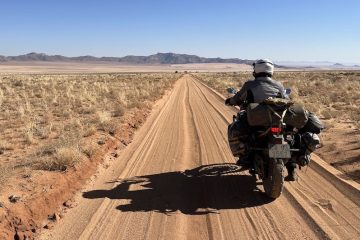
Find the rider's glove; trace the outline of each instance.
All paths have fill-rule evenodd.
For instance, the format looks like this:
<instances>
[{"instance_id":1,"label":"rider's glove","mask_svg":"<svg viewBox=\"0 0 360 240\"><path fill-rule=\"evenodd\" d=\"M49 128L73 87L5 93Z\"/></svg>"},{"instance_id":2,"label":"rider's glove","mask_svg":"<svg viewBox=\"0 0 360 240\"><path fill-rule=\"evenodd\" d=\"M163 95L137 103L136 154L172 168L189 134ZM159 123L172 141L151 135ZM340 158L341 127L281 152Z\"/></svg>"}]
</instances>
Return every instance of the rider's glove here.
<instances>
[{"instance_id":1,"label":"rider's glove","mask_svg":"<svg viewBox=\"0 0 360 240\"><path fill-rule=\"evenodd\" d=\"M227 98L225 101L225 105L231 105L230 100L232 98Z\"/></svg>"}]
</instances>

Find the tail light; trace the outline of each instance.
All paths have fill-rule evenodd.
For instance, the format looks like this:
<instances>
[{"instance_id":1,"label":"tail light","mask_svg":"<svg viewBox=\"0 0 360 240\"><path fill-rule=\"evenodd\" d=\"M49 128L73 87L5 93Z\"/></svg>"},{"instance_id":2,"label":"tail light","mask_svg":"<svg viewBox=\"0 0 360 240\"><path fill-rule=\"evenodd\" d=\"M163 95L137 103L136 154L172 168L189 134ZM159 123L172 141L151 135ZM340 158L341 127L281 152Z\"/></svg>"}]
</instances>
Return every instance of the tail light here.
<instances>
[{"instance_id":1,"label":"tail light","mask_svg":"<svg viewBox=\"0 0 360 240\"><path fill-rule=\"evenodd\" d=\"M271 127L270 131L271 131L272 134L277 134L281 133L281 131L282 129L278 127Z\"/></svg>"}]
</instances>

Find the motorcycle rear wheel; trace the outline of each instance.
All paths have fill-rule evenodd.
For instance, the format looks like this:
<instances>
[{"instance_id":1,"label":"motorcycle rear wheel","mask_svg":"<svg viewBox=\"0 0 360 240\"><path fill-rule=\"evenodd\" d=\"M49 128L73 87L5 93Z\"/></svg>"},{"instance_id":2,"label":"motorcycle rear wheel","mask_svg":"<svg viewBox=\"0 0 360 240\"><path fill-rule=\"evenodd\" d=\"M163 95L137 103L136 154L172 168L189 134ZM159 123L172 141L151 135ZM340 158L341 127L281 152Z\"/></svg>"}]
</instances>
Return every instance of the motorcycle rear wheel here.
<instances>
[{"instance_id":1,"label":"motorcycle rear wheel","mask_svg":"<svg viewBox=\"0 0 360 240\"><path fill-rule=\"evenodd\" d=\"M281 194L283 189L284 181L284 163L282 159L269 159L268 172L267 177L263 179L263 184L266 195L271 198L274 199L278 198Z\"/></svg>"}]
</instances>

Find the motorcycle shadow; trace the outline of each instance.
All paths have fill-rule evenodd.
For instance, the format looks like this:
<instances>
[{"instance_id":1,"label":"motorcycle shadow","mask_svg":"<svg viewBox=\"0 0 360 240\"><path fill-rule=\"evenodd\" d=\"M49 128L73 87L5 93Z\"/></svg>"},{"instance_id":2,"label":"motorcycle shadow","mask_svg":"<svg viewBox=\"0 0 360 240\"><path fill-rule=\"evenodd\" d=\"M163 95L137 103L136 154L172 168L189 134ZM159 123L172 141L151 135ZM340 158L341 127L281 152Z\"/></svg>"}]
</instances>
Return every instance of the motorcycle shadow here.
<instances>
[{"instance_id":1,"label":"motorcycle shadow","mask_svg":"<svg viewBox=\"0 0 360 240\"><path fill-rule=\"evenodd\" d=\"M273 201L257 188L257 184L253 176L240 174L241 170L235 164L215 164L211 165L206 165L182 172L168 172L142 176L138 176L121 180L115 188L108 190L96 190L83 193L83 197L90 199L107 198L117 200L126 200L124 204L121 204L115 208L125 212L131 211L132 212L143 211L141 212L155 211L167 214L174 212L179 211L185 214L197 215L202 214L215 213L219 210L224 209L237 209L246 208L263 205Z\"/></svg>"}]
</instances>

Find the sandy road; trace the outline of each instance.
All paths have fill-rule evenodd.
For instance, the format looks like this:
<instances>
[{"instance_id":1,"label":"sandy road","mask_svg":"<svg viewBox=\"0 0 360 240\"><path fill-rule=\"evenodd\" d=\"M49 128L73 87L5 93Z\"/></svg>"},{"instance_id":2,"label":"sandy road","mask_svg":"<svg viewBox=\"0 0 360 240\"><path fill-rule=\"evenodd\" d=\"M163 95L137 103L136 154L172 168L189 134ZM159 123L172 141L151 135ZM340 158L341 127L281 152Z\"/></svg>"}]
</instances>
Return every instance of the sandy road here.
<instances>
[{"instance_id":1,"label":"sandy road","mask_svg":"<svg viewBox=\"0 0 360 240\"><path fill-rule=\"evenodd\" d=\"M247 172L240 172L233 164L234 160L228 148L226 137L227 126L234 113L234 109L224 106L222 99L189 75L185 75L177 83L174 89L163 101L158 103L149 119L136 135L134 140L119 156L106 171L100 173L97 179L82 193L76 208L70 210L55 228L39 237L43 239L360 239L360 210L358 204L351 200L312 168L302 171L299 181L295 183L286 183L284 194L276 201L269 201L262 192L262 187L256 184Z\"/></svg>"}]
</instances>

